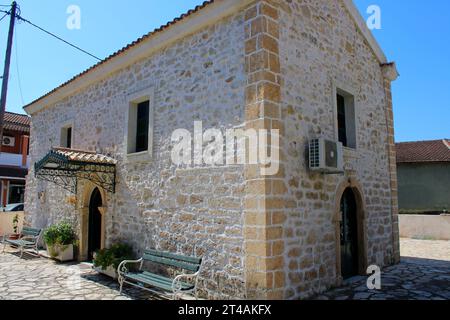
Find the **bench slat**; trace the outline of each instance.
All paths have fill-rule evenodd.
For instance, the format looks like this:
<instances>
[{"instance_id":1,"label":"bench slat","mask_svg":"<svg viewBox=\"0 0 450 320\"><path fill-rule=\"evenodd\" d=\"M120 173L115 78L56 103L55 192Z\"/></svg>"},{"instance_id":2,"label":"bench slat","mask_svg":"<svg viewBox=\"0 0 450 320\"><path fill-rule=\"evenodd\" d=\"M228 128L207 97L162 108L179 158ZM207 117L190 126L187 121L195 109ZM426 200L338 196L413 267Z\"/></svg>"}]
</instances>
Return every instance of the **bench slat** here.
<instances>
[{"instance_id":1,"label":"bench slat","mask_svg":"<svg viewBox=\"0 0 450 320\"><path fill-rule=\"evenodd\" d=\"M151 255L146 253L145 255L144 253L144 260L149 261L156 263L162 264L187 270L194 272L197 272L200 266L199 264L194 264L182 261L154 255Z\"/></svg>"},{"instance_id":2,"label":"bench slat","mask_svg":"<svg viewBox=\"0 0 450 320\"><path fill-rule=\"evenodd\" d=\"M31 246L35 245L35 242L32 242L24 240L14 240L6 239L5 241L10 244L17 246Z\"/></svg>"},{"instance_id":3,"label":"bench slat","mask_svg":"<svg viewBox=\"0 0 450 320\"><path fill-rule=\"evenodd\" d=\"M142 273L131 273L126 275L126 277L132 280L145 284L154 286L168 291L172 291L172 279L167 278L154 274L146 272ZM184 283L182 283L182 289L185 290L189 290L193 288L194 286L190 284Z\"/></svg>"},{"instance_id":4,"label":"bench slat","mask_svg":"<svg viewBox=\"0 0 450 320\"><path fill-rule=\"evenodd\" d=\"M172 285L174 279L169 278L156 274L150 272L144 271L142 275L147 278L152 279L154 279L158 281L169 281L170 285ZM179 282L182 286L186 288L190 288L194 286L193 284L185 282Z\"/></svg>"},{"instance_id":5,"label":"bench slat","mask_svg":"<svg viewBox=\"0 0 450 320\"><path fill-rule=\"evenodd\" d=\"M140 274L141 277L149 281L153 281L159 283L163 285L169 285L171 288L173 281L173 279L172 279L158 275L147 272L145 272ZM186 283L182 283L182 286L185 287L189 287L193 286L193 285Z\"/></svg>"},{"instance_id":6,"label":"bench slat","mask_svg":"<svg viewBox=\"0 0 450 320\"><path fill-rule=\"evenodd\" d=\"M40 229L36 229L28 227L23 227L22 234L22 235L27 236L37 236L39 235L41 231Z\"/></svg>"},{"instance_id":7,"label":"bench slat","mask_svg":"<svg viewBox=\"0 0 450 320\"><path fill-rule=\"evenodd\" d=\"M125 277L128 279L147 285L153 286L157 288L163 289L167 291L172 291L172 287L170 285L166 284L162 284L155 281L152 281L144 278L138 274L129 274Z\"/></svg>"},{"instance_id":8,"label":"bench slat","mask_svg":"<svg viewBox=\"0 0 450 320\"><path fill-rule=\"evenodd\" d=\"M202 258L180 255L181 254L176 254L168 252L159 251L151 249L147 249L146 251L145 249L145 254L152 255L160 257L169 258L167 259L177 260L190 263L193 264L201 264Z\"/></svg>"}]
</instances>

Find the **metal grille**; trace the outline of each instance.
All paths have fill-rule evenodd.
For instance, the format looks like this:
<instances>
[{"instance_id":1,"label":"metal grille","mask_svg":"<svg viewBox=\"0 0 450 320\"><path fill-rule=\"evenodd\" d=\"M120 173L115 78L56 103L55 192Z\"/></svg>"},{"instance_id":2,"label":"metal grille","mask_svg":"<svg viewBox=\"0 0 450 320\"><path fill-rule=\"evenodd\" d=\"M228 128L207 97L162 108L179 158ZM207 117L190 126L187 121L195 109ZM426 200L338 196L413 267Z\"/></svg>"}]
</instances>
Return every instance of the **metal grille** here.
<instances>
[{"instance_id":1,"label":"metal grille","mask_svg":"<svg viewBox=\"0 0 450 320\"><path fill-rule=\"evenodd\" d=\"M310 168L319 168L320 166L320 143L319 139L315 139L310 141L309 150L309 154Z\"/></svg>"},{"instance_id":2,"label":"metal grille","mask_svg":"<svg viewBox=\"0 0 450 320\"><path fill-rule=\"evenodd\" d=\"M115 193L116 175L116 165L113 163L106 163L83 161L77 161L69 159L69 156L55 150L52 150L45 158L35 164L35 176L39 179L53 183L75 194L77 193L78 180L88 180L108 192ZM96 156L87 152L85 155L93 161L97 161L100 155ZM111 159L107 162L114 162Z\"/></svg>"}]
</instances>

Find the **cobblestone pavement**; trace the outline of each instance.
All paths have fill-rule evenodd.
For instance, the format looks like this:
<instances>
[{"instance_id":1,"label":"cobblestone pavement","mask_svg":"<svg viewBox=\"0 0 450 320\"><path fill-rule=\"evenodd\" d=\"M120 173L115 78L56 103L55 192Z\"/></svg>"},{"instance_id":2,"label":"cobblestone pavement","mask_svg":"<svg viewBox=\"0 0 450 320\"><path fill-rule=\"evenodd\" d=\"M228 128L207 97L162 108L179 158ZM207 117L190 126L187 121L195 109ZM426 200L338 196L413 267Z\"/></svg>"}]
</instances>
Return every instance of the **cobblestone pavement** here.
<instances>
[{"instance_id":1,"label":"cobblestone pavement","mask_svg":"<svg viewBox=\"0 0 450 320\"><path fill-rule=\"evenodd\" d=\"M88 264L59 264L51 260L25 255L22 261L14 251L10 251L5 254L0 254L0 300L124 300L155 299L157 298L137 289L129 288L124 288L124 295L119 295L117 282L92 270ZM314 298L321 300L384 300L391 299L450 300L450 241L436 241L401 239L402 261L399 265L389 267L383 270L381 279L382 283L382 290L368 290L366 285L367 277L356 277L341 288L334 289Z\"/></svg>"},{"instance_id":2,"label":"cobblestone pavement","mask_svg":"<svg viewBox=\"0 0 450 320\"><path fill-rule=\"evenodd\" d=\"M123 295L119 294L117 282L92 270L91 266L87 264L60 264L45 258L39 258L25 254L22 260L12 250L7 250L5 254L0 254L0 300L124 300L147 299L152 298L141 290L130 288L124 288Z\"/></svg>"},{"instance_id":3,"label":"cobblestone pavement","mask_svg":"<svg viewBox=\"0 0 450 320\"><path fill-rule=\"evenodd\" d=\"M369 290L367 287L367 277L356 277L341 288L334 289L313 299L320 300L450 300L450 241L436 241L405 239L401 239L401 251L402 255L401 264L383 269L382 271L381 278L381 290Z\"/></svg>"}]
</instances>

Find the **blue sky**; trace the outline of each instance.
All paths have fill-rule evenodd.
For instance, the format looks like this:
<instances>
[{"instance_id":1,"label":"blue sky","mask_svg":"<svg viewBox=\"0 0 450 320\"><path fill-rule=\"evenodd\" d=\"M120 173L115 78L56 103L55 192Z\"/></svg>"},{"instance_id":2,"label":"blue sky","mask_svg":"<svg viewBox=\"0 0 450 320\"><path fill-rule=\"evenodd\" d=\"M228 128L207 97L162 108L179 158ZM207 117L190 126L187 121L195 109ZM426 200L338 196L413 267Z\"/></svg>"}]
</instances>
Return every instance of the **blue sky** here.
<instances>
[{"instance_id":1,"label":"blue sky","mask_svg":"<svg viewBox=\"0 0 450 320\"><path fill-rule=\"evenodd\" d=\"M374 30L374 34L389 59L397 62L401 76L393 85L395 117L396 141L402 141L450 138L450 40L450 0L434 0L426 2L418 0L354 0L364 18L368 17L366 11L369 5L377 5L381 8L382 30ZM74 43L97 56L103 58L132 41L202 2L201 0L174 0L166 1L154 0L124 1L100 0L93 1L83 0L18 0L22 12L22 16ZM95 60L59 42L24 23L19 23L16 29L15 46L13 50L7 110L23 113L22 106L52 89L95 63ZM69 30L66 26L68 5L79 5L81 12L81 30ZM0 24L0 70L3 70L3 64L8 22L5 18ZM0 0L0 4L5 5L9 2Z\"/></svg>"}]
</instances>

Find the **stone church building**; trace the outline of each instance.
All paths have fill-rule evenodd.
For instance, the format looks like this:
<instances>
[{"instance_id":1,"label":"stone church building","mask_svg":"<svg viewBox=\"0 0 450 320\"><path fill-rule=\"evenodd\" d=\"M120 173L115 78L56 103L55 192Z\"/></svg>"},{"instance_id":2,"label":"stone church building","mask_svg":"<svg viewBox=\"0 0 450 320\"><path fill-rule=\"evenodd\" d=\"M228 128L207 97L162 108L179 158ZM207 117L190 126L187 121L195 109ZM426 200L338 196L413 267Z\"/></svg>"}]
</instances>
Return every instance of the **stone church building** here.
<instances>
[{"instance_id":1,"label":"stone church building","mask_svg":"<svg viewBox=\"0 0 450 320\"><path fill-rule=\"evenodd\" d=\"M365 274L369 265L386 266L399 262L398 204L391 85L398 75L394 63L389 63L351 0L217 0L209 1L134 42L25 107L26 112L32 116L30 153L32 167L26 180L26 222L38 228L63 220L73 221L79 235L78 260L89 260L94 251L120 241L130 243L138 256L146 247L205 257L199 285L201 296L208 298L290 299L305 298L341 284L344 278ZM274 175L263 175L258 164L183 167L174 164L171 158L173 148L172 133L178 129L193 130L195 121L202 121L203 129L214 128L223 131L237 128L279 130L279 171ZM326 139L342 146L343 169L330 174L310 169L308 146L312 139Z\"/></svg>"}]
</instances>

